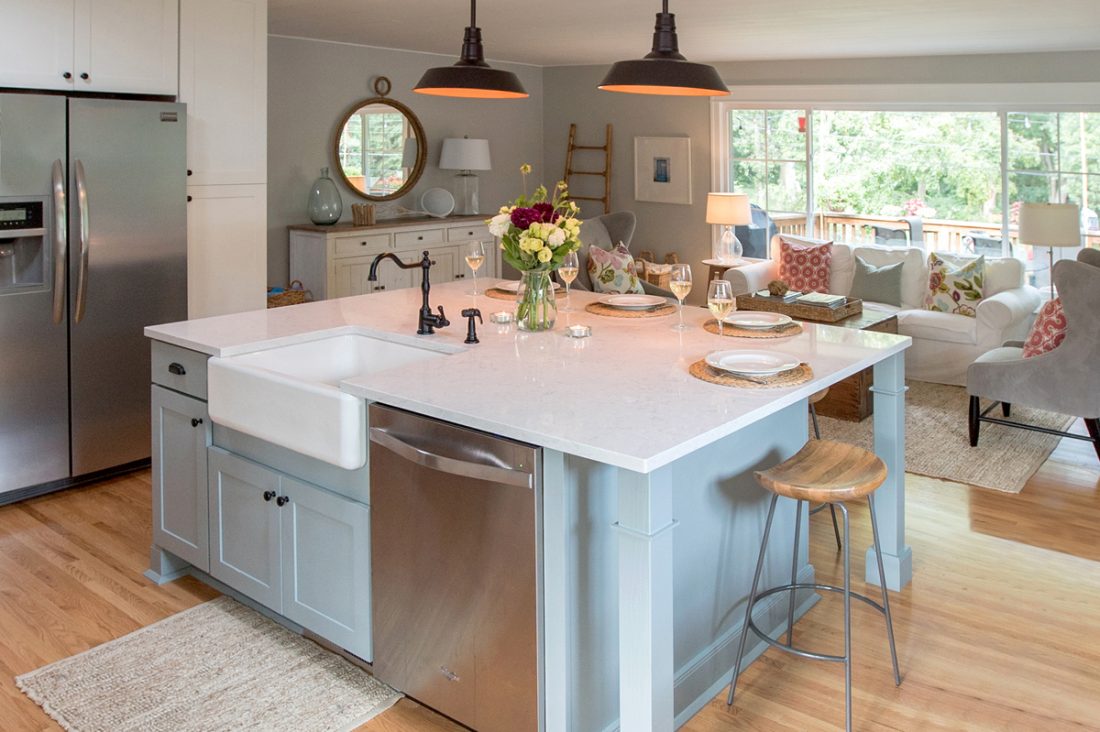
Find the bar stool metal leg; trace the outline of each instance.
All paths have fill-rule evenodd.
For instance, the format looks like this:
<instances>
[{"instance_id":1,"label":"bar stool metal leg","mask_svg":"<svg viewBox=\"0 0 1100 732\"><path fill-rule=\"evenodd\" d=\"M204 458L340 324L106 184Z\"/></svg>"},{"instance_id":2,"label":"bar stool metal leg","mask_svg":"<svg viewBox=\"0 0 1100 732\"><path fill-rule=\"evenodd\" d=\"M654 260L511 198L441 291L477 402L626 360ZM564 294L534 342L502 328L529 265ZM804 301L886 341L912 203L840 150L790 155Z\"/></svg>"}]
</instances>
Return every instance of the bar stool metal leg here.
<instances>
[{"instance_id":1,"label":"bar stool metal leg","mask_svg":"<svg viewBox=\"0 0 1100 732\"><path fill-rule=\"evenodd\" d=\"M793 552L791 566L791 577L790 582L792 586L789 593L788 602L787 646L793 646L793 635L794 607L797 590L794 586L797 582L798 557L800 545L801 521L803 501L799 500L797 502Z\"/></svg>"},{"instance_id":2,"label":"bar stool metal leg","mask_svg":"<svg viewBox=\"0 0 1100 732\"><path fill-rule=\"evenodd\" d=\"M900 687L901 681L892 623L892 619L884 572L883 562L880 548L873 494L867 495L873 535L874 547L882 592L883 606L894 673L895 685Z\"/></svg>"},{"instance_id":3,"label":"bar stool metal leg","mask_svg":"<svg viewBox=\"0 0 1100 732\"><path fill-rule=\"evenodd\" d=\"M844 631L844 652L846 727L847 732L851 732L852 725L851 636L851 612L850 561L850 527L849 512L844 504L840 504L839 508L843 515L844 533L843 559L844 571L843 593Z\"/></svg>"},{"instance_id":4,"label":"bar stool metal leg","mask_svg":"<svg viewBox=\"0 0 1100 732\"><path fill-rule=\"evenodd\" d=\"M750 592L748 597L745 618L738 645L735 667L732 674L727 700L727 707L733 706L735 689L738 680L746 641L750 626L750 621L754 598L755 599L765 559L765 553L779 495L773 494L770 504L757 564Z\"/></svg>"}]
</instances>

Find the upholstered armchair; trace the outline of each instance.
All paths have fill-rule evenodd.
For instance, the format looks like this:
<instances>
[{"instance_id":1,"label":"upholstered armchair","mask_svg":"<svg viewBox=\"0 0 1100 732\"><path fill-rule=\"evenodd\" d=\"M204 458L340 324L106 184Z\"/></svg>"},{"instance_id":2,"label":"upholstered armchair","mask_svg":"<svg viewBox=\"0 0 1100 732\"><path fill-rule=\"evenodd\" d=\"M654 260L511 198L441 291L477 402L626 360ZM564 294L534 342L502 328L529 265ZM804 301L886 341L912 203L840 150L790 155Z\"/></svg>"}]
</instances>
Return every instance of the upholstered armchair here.
<instances>
[{"instance_id":1,"label":"upholstered armchair","mask_svg":"<svg viewBox=\"0 0 1100 732\"><path fill-rule=\"evenodd\" d=\"M588 246L595 245L608 250L622 242L629 250L636 226L636 217L633 212L626 211L606 214L583 221L580 230L581 247L578 252L580 272L572 285L573 288L592 292L593 287L588 274ZM644 290L648 294L666 297L673 297L671 292L650 284L642 279L639 272L639 277Z\"/></svg>"},{"instance_id":2,"label":"upholstered armchair","mask_svg":"<svg viewBox=\"0 0 1100 732\"><path fill-rule=\"evenodd\" d=\"M1067 325L1065 339L1054 349L1029 358L1022 358L1022 342L1010 342L979 357L967 370L967 388L970 395L969 422L970 444L978 445L980 423L986 422L1041 431L1049 431L1010 420L1011 405L1015 404L1083 418L1090 437L1060 432L1055 434L1092 441L1100 458L1100 312L1100 251L1083 250L1076 261L1061 261L1056 264L1053 275L1062 303ZM1002 407L1003 418L988 416L999 403ZM994 400L982 411L981 399Z\"/></svg>"}]
</instances>

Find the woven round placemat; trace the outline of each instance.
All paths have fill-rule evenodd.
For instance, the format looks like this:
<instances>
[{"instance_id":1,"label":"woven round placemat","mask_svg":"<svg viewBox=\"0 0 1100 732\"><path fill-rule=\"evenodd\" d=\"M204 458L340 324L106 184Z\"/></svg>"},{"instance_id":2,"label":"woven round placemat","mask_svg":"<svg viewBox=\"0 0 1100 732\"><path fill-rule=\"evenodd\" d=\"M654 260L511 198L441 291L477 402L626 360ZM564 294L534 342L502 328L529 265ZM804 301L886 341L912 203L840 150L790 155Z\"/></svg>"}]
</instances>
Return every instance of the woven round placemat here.
<instances>
[{"instance_id":1,"label":"woven round placemat","mask_svg":"<svg viewBox=\"0 0 1100 732\"><path fill-rule=\"evenodd\" d=\"M802 326L797 323L791 323L781 328L767 329L744 328L725 323L722 330L722 335L729 337L738 337L764 339L770 339L794 336L803 332ZM719 333L718 323L714 318L704 323L704 329L708 332L715 334Z\"/></svg>"},{"instance_id":2,"label":"woven round placemat","mask_svg":"<svg viewBox=\"0 0 1100 732\"><path fill-rule=\"evenodd\" d=\"M754 377L752 381L746 378L741 378L734 374L713 369L702 359L690 365L689 373L696 378L711 383L726 386L751 389L782 388L799 385L813 379L812 369L809 364L803 363L798 367L781 373L769 376ZM757 384L757 380L765 382Z\"/></svg>"},{"instance_id":3,"label":"woven round placemat","mask_svg":"<svg viewBox=\"0 0 1100 732\"><path fill-rule=\"evenodd\" d=\"M627 310L606 305L602 303L597 302L586 305L585 310L590 313L602 316L622 318L646 318L663 317L675 313L677 309L675 305L670 304L659 306L650 310Z\"/></svg>"},{"instance_id":4,"label":"woven round placemat","mask_svg":"<svg viewBox=\"0 0 1100 732\"><path fill-rule=\"evenodd\" d=\"M499 288L492 287L485 290L481 293L490 298L512 301L516 300L518 296L517 292L499 289ZM555 293L556 298L560 299L565 297L565 293L563 289L558 289Z\"/></svg>"}]
</instances>

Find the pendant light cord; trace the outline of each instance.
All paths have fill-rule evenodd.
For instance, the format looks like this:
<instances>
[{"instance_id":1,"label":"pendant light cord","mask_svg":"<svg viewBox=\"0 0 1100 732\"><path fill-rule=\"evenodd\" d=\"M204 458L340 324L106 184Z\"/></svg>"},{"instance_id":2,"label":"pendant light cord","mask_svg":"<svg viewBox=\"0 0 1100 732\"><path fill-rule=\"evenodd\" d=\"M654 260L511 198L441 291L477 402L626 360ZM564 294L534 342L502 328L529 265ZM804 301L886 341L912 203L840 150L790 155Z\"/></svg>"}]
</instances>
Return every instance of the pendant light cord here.
<instances>
[{"instance_id":1,"label":"pendant light cord","mask_svg":"<svg viewBox=\"0 0 1100 732\"><path fill-rule=\"evenodd\" d=\"M476 0L471 0L471 16L470 27L477 27L476 18ZM666 4L667 7L667 0L665 0Z\"/></svg>"}]
</instances>

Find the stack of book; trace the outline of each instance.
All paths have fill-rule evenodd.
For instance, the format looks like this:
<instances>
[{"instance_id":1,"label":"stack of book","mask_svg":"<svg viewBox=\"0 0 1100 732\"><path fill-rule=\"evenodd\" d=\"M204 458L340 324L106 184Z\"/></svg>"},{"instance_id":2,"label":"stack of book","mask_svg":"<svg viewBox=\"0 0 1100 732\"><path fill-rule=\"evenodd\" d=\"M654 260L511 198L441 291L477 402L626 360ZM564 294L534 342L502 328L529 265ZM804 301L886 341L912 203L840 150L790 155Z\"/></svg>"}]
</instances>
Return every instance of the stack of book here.
<instances>
[{"instance_id":1,"label":"stack of book","mask_svg":"<svg viewBox=\"0 0 1100 732\"><path fill-rule=\"evenodd\" d=\"M772 295L766 288L755 293L756 296L765 299L778 302L788 303L793 302L803 295L802 293L797 291L789 291L782 296Z\"/></svg>"},{"instance_id":2,"label":"stack of book","mask_svg":"<svg viewBox=\"0 0 1100 732\"><path fill-rule=\"evenodd\" d=\"M795 301L799 304L818 306L823 308L836 309L844 306L847 302L847 298L842 295L836 295L825 293L810 292L796 298Z\"/></svg>"}]
</instances>

